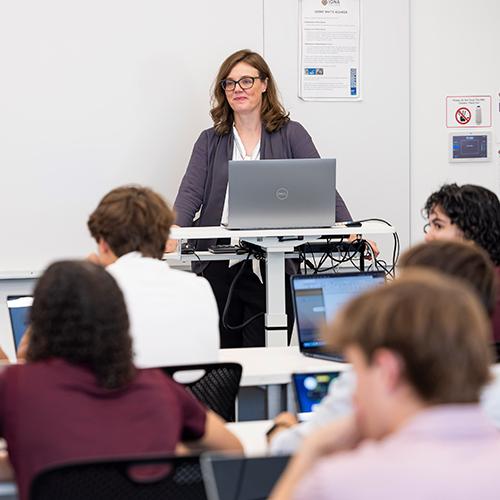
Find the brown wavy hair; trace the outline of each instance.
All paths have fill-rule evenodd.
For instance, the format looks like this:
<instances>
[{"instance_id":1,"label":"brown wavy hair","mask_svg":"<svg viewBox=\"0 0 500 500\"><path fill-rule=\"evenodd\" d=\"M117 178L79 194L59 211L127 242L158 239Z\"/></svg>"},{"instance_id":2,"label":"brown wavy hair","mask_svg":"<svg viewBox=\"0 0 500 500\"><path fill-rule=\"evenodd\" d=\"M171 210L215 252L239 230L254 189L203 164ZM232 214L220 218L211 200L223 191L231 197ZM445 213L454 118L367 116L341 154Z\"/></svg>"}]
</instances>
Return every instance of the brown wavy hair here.
<instances>
[{"instance_id":1,"label":"brown wavy hair","mask_svg":"<svg viewBox=\"0 0 500 500\"><path fill-rule=\"evenodd\" d=\"M238 63L244 62L255 68L259 73L259 77L263 80L267 79L267 90L263 93L262 98L261 118L266 130L271 133L278 130L289 121L289 113L287 113L280 101L278 95L278 91L273 77L270 68L260 54L250 51L252 50L244 49L231 54L222 64L218 72L214 86L212 97L212 107L210 114L213 120L216 133L222 135L229 133L233 124L234 118L233 111L228 102L224 91L222 88L221 83Z\"/></svg>"},{"instance_id":2,"label":"brown wavy hair","mask_svg":"<svg viewBox=\"0 0 500 500\"><path fill-rule=\"evenodd\" d=\"M106 242L117 257L133 251L140 251L144 257L162 258L171 226L174 220L174 214L162 197L151 189L139 186L125 186L117 188L106 194L89 218L87 225L92 236L98 243L101 238Z\"/></svg>"},{"instance_id":3,"label":"brown wavy hair","mask_svg":"<svg viewBox=\"0 0 500 500\"><path fill-rule=\"evenodd\" d=\"M115 280L103 267L89 262L79 261L61 261L49 266L36 285L31 313L31 331L26 358L28 362L33 362L57 358L63 359L69 363L87 367L95 376L98 385L108 389L122 388L132 381L136 373L132 357L132 340L129 334L129 321L123 295Z\"/></svg>"}]
</instances>

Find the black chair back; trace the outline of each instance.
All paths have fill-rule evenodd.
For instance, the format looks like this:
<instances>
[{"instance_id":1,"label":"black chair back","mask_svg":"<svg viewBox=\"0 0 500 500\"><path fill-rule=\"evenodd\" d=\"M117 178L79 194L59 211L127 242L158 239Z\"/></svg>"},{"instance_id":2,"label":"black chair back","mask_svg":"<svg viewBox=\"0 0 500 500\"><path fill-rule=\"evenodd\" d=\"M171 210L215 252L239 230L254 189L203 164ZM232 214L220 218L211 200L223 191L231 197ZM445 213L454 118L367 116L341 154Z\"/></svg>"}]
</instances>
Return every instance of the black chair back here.
<instances>
[{"instance_id":1,"label":"black chair back","mask_svg":"<svg viewBox=\"0 0 500 500\"><path fill-rule=\"evenodd\" d=\"M183 384L193 395L210 409L219 415L228 422L235 421L236 397L237 399L242 372L242 366L237 363L223 362L225 363L217 363L163 367L162 369L173 378L176 373L192 371L203 371L203 375L194 381Z\"/></svg>"},{"instance_id":2,"label":"black chair back","mask_svg":"<svg viewBox=\"0 0 500 500\"><path fill-rule=\"evenodd\" d=\"M93 462L82 462L60 466L46 470L37 475L31 485L30 500L155 500L159 499L180 500L206 500L206 495L199 463L199 457L195 456L180 457L165 456L149 458L100 460Z\"/></svg>"}]
</instances>

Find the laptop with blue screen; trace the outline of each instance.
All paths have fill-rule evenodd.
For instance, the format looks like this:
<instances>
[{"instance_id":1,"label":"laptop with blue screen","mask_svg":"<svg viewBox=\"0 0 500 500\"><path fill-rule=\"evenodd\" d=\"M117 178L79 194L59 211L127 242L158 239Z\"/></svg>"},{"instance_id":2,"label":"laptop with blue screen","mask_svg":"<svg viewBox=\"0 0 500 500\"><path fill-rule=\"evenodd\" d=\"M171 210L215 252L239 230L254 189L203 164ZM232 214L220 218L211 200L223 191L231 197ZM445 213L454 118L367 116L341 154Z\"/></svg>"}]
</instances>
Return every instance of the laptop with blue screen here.
<instances>
[{"instance_id":1,"label":"laptop with blue screen","mask_svg":"<svg viewBox=\"0 0 500 500\"><path fill-rule=\"evenodd\" d=\"M319 330L324 323L330 321L344 304L373 286L382 285L385 281L385 275L383 271L374 271L370 272L341 272L334 274L294 275L291 279L291 285L300 349L301 353L308 356L337 361L345 361L341 353L335 353L325 350L323 340L320 335Z\"/></svg>"},{"instance_id":2,"label":"laptop with blue screen","mask_svg":"<svg viewBox=\"0 0 500 500\"><path fill-rule=\"evenodd\" d=\"M301 373L293 373L292 378L298 417L300 421L307 420L314 410L328 393L330 388L330 384L339 376L341 372L337 371L331 372Z\"/></svg>"},{"instance_id":3,"label":"laptop with blue screen","mask_svg":"<svg viewBox=\"0 0 500 500\"><path fill-rule=\"evenodd\" d=\"M13 338L16 352L29 324L29 315L34 297L28 296L7 296L7 303L10 319Z\"/></svg>"}]
</instances>

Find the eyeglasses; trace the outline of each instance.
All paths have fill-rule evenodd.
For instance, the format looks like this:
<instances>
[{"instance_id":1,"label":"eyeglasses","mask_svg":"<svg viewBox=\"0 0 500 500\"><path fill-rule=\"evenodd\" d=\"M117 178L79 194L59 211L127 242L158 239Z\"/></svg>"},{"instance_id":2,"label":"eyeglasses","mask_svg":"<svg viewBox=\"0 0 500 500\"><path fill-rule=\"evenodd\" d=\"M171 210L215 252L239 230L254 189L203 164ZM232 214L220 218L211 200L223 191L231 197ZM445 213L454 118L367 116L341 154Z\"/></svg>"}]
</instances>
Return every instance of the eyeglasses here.
<instances>
[{"instance_id":1,"label":"eyeglasses","mask_svg":"<svg viewBox=\"0 0 500 500\"><path fill-rule=\"evenodd\" d=\"M252 88L256 80L263 79L259 76L255 77L248 76L244 76L237 81L229 79L222 80L220 83L223 90L228 91L234 91L237 84L239 85L242 90L246 90Z\"/></svg>"},{"instance_id":2,"label":"eyeglasses","mask_svg":"<svg viewBox=\"0 0 500 500\"><path fill-rule=\"evenodd\" d=\"M429 232L431 228L430 223L426 223L423 228L423 230L424 234L430 233Z\"/></svg>"}]
</instances>

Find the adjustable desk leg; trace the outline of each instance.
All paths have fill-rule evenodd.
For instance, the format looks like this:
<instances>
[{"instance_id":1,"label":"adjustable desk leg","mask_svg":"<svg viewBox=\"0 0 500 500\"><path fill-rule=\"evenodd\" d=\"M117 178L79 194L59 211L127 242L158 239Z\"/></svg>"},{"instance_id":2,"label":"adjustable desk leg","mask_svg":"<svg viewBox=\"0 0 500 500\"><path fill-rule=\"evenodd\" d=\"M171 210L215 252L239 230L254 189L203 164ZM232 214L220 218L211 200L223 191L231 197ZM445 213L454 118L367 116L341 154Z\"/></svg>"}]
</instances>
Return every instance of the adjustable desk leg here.
<instances>
[{"instance_id":1,"label":"adjustable desk leg","mask_svg":"<svg viewBox=\"0 0 500 500\"><path fill-rule=\"evenodd\" d=\"M288 346L287 327L287 322L285 294L285 252L268 249L267 253L266 268L266 304L265 327L265 339L267 347Z\"/></svg>"}]
</instances>

